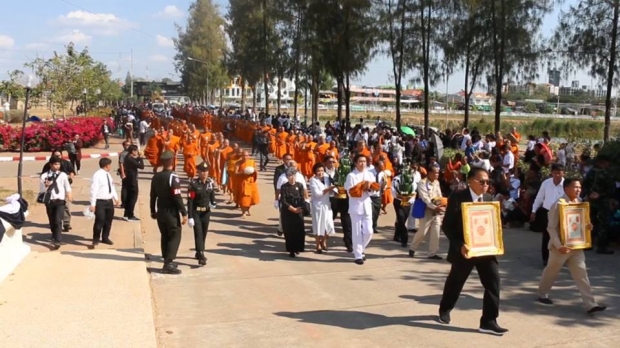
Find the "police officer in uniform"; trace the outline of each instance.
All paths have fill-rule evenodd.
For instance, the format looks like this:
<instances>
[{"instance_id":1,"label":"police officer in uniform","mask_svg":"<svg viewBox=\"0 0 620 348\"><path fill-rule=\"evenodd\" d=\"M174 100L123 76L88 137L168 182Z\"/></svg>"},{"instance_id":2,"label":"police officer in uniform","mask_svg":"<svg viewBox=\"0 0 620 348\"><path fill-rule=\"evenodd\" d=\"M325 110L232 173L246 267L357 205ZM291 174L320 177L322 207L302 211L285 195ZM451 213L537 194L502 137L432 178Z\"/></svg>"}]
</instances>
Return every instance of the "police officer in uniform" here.
<instances>
[{"instance_id":1,"label":"police officer in uniform","mask_svg":"<svg viewBox=\"0 0 620 348\"><path fill-rule=\"evenodd\" d=\"M204 254L206 237L210 220L210 210L216 206L214 188L214 183L212 179L208 177L209 164L203 162L197 166L199 177L191 180L188 189L188 198L187 202L189 215L188 225L193 228L194 232L195 246L196 251L195 258L199 261L199 265L206 265L207 259Z\"/></svg>"},{"instance_id":2,"label":"police officer in uniform","mask_svg":"<svg viewBox=\"0 0 620 348\"><path fill-rule=\"evenodd\" d=\"M154 175L151 183L150 202L151 218L156 219L161 235L161 242L162 256L164 260L164 264L162 272L168 274L180 274L181 272L173 262L177 255L178 249L180 244L182 227L187 221L187 211L183 202L179 177L173 171L173 161L175 154L170 151L164 151L160 158L164 170Z\"/></svg>"}]
</instances>

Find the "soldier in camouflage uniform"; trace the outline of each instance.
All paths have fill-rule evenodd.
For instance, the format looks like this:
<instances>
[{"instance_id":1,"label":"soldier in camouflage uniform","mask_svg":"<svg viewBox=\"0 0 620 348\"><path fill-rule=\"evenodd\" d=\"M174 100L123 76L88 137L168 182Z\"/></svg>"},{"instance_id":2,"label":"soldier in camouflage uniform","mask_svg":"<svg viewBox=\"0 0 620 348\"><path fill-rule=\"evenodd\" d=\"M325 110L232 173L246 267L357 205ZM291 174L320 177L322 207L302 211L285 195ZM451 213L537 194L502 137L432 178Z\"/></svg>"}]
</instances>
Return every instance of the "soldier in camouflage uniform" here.
<instances>
[{"instance_id":1,"label":"soldier in camouflage uniform","mask_svg":"<svg viewBox=\"0 0 620 348\"><path fill-rule=\"evenodd\" d=\"M614 196L616 189L615 182L609 170L609 158L602 156L597 156L595 167L590 170L586 176L584 182L584 187L585 197L590 204L591 214L591 219L594 226L593 232L596 232L597 242L597 253L602 254L613 254L615 251L608 249L609 239L609 229L610 201Z\"/></svg>"}]
</instances>

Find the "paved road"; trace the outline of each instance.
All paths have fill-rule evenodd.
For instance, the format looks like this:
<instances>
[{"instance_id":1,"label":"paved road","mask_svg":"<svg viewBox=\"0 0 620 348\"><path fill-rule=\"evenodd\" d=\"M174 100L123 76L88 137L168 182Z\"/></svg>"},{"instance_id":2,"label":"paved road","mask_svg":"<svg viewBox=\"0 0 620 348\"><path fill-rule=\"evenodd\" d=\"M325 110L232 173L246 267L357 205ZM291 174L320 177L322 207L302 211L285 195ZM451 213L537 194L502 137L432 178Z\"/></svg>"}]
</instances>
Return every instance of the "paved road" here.
<instances>
[{"instance_id":1,"label":"paved road","mask_svg":"<svg viewBox=\"0 0 620 348\"><path fill-rule=\"evenodd\" d=\"M501 342L505 347L530 347L560 345L579 347L613 347L619 326L618 317L620 280L614 275L619 261L617 256L588 255L592 281L599 299L610 306L610 312L591 318L584 314L577 291L567 273L563 273L553 294L558 304L552 308L540 306L534 301L537 282L542 270L539 259L540 234L518 230L506 231L507 254L501 261L503 283L501 324L511 329L510 334L500 339L479 334L476 330L480 314L482 291L475 275L468 283L453 317L453 326L444 326L435 322L437 306L448 269L448 263L406 258L406 251L391 240L394 215L392 211L380 218L381 233L375 236L367 253L369 260L364 266L357 266L345 251L338 235L330 241L330 253L321 255L314 254L310 235L306 241L307 252L292 260L284 251L284 240L276 235L277 214L272 205L271 174L260 173L259 178L262 203L252 209L252 217L242 221L237 211L221 203L212 220L208 240L208 266L199 269L194 259L192 232L186 226L179 255L183 274L177 277L162 275L156 271L161 265L161 259L153 256L150 263L158 340L161 347L263 347L286 346L315 347L320 345L348 347L363 346L439 347L476 346ZM145 253L159 255L159 237L153 220L143 220ZM146 196L140 195L140 214L148 215ZM447 240L442 240L443 251L447 249Z\"/></svg>"},{"instance_id":2,"label":"paved road","mask_svg":"<svg viewBox=\"0 0 620 348\"><path fill-rule=\"evenodd\" d=\"M406 251L391 240L394 212L380 218L380 234L376 235L367 251L368 261L364 266L357 266L345 251L338 235L330 241L330 253L321 255L312 253L312 237L306 239L307 252L292 260L284 251L284 240L276 235L277 213L273 207L269 173L260 173L259 178L262 203L252 209L252 218L239 219L239 213L223 203L224 197L219 196L220 206L214 213L207 242L209 264L201 269L193 258L193 233L185 226L178 262L184 273L180 276L160 275L159 234L155 222L148 218L149 167L140 177L139 217L143 217L142 224L115 221L113 230L114 248L126 250L143 245L148 260L145 266L149 271L155 328L159 347L264 347L285 346L314 347L318 346L469 347L500 344L506 347L616 347L619 336L620 280L616 274L620 262L618 256L603 256L587 253L590 276L597 299L610 306L609 311L593 317L584 314L578 293L566 271L562 273L552 294L557 304L553 307L541 306L534 301L537 282L542 270L539 259L540 235L522 230L505 230L506 256L501 259L502 285L502 307L499 322L512 331L502 338L478 334L476 330L480 314L482 291L475 273L468 283L453 315L453 325L446 326L435 323L437 305L448 269L448 263L406 257ZM62 247L63 256L75 263L77 251L101 254L108 251L86 251L90 240L89 222L64 236L68 244ZM36 210L30 226L26 228L27 240L45 253L44 243L49 236L42 211ZM8 163L0 166L0 187L14 183L14 168ZM85 201L88 195L86 179L78 179L77 201ZM86 178L96 170L95 161L89 161L81 172ZM40 164L25 164L25 174L39 171ZM442 238L442 249L447 250L447 242ZM79 212L83 207L76 204L73 211ZM127 286L116 277L118 287ZM117 256L114 262L122 262L123 256ZM89 305L81 302L77 306Z\"/></svg>"}]
</instances>

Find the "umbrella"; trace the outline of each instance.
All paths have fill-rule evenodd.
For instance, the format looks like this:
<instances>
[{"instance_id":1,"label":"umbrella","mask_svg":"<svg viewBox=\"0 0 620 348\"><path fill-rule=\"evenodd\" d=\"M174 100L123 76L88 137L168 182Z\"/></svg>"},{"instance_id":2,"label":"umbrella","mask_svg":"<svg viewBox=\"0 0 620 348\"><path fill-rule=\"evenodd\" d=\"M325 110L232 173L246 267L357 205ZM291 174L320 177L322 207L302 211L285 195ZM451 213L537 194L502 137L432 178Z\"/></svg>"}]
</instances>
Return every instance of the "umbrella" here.
<instances>
[{"instance_id":1,"label":"umbrella","mask_svg":"<svg viewBox=\"0 0 620 348\"><path fill-rule=\"evenodd\" d=\"M437 133L433 132L431 138L432 140L435 144L435 154L438 161L442 158L444 150L443 143L441 139Z\"/></svg>"},{"instance_id":2,"label":"umbrella","mask_svg":"<svg viewBox=\"0 0 620 348\"><path fill-rule=\"evenodd\" d=\"M415 132L412 128L405 126L401 126L400 131L405 134L415 136Z\"/></svg>"}]
</instances>

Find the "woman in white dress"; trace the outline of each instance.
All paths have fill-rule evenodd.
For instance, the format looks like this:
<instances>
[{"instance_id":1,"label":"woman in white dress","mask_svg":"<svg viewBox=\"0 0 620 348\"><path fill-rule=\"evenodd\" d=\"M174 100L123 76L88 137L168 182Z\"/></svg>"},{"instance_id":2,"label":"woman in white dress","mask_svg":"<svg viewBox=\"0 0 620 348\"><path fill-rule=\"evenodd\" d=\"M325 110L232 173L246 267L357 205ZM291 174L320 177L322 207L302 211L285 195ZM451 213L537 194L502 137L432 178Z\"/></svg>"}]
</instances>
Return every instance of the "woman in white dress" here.
<instances>
[{"instance_id":1,"label":"woman in white dress","mask_svg":"<svg viewBox=\"0 0 620 348\"><path fill-rule=\"evenodd\" d=\"M311 207L312 229L315 236L316 244L316 252L319 253L327 252L327 246L328 236L335 232L333 218L333 213L331 207L330 194L336 186L331 182L329 176L325 175L325 169L322 163L316 163L313 168L314 176L310 179L309 186L311 194Z\"/></svg>"}]
</instances>

